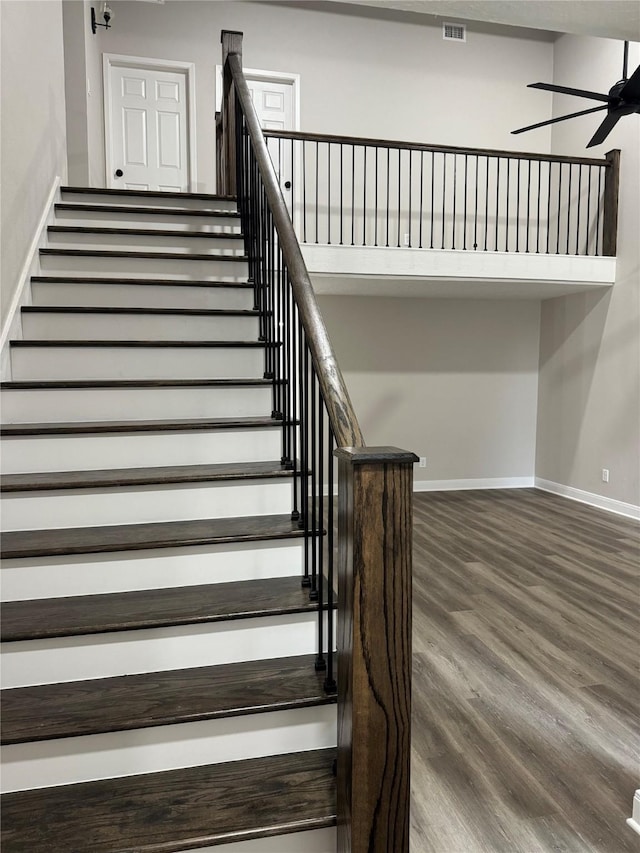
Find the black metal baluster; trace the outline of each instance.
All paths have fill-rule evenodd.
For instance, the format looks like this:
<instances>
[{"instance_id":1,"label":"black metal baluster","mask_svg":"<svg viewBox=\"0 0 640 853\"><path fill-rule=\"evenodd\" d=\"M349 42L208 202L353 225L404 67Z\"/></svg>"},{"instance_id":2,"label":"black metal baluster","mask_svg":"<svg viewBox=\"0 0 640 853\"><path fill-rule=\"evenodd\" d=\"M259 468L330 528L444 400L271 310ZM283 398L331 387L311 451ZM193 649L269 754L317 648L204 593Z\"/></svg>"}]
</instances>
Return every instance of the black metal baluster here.
<instances>
[{"instance_id":1,"label":"black metal baluster","mask_svg":"<svg viewBox=\"0 0 640 853\"><path fill-rule=\"evenodd\" d=\"M463 226L463 250L467 250L467 208L468 202L467 198L468 194L468 156L466 153L464 156L464 211L463 215L464 219Z\"/></svg>"},{"instance_id":2,"label":"black metal baluster","mask_svg":"<svg viewBox=\"0 0 640 853\"><path fill-rule=\"evenodd\" d=\"M300 476L298 452L298 434L300 418L298 393L299 387L300 350L299 343L299 313L292 292L291 281L289 277L288 288L291 300L292 325L290 330L291 338L291 367L289 381L290 381L292 398L290 427L291 433L292 460L293 468L293 504L292 520L298 520L300 516Z\"/></svg>"},{"instance_id":3,"label":"black metal baluster","mask_svg":"<svg viewBox=\"0 0 640 853\"><path fill-rule=\"evenodd\" d=\"M315 242L317 245L319 241L318 237L319 233L319 144L317 140L315 143Z\"/></svg>"},{"instance_id":4,"label":"black metal baluster","mask_svg":"<svg viewBox=\"0 0 640 853\"><path fill-rule=\"evenodd\" d=\"M456 217L456 204L457 182L457 156L454 152L453 157L453 196L452 219L452 249L455 250Z\"/></svg>"},{"instance_id":5,"label":"black metal baluster","mask_svg":"<svg viewBox=\"0 0 640 853\"><path fill-rule=\"evenodd\" d=\"M529 159L528 163L527 182L527 203L526 226L526 245L525 252L529 253L530 231L530 202L531 180L531 162Z\"/></svg>"},{"instance_id":6,"label":"black metal baluster","mask_svg":"<svg viewBox=\"0 0 640 853\"><path fill-rule=\"evenodd\" d=\"M478 155L474 155L476 159L475 164L475 192L474 215L474 246L473 244L474 251L477 250L477 241L478 219L478 203L479 183L478 179L479 173L479 164L480 160Z\"/></svg>"},{"instance_id":7,"label":"black metal baluster","mask_svg":"<svg viewBox=\"0 0 640 853\"><path fill-rule=\"evenodd\" d=\"M585 250L584 254L588 256L589 254L590 221L591 193L592 166L588 165L588 176L587 199L586 226L586 233Z\"/></svg>"},{"instance_id":8,"label":"black metal baluster","mask_svg":"<svg viewBox=\"0 0 640 853\"><path fill-rule=\"evenodd\" d=\"M329 424L328 433L328 450L327 454L328 480L327 518L326 522L327 532L327 671L324 686L325 691L329 693L335 693L337 688L334 672L334 469L333 452L335 445L335 437Z\"/></svg>"},{"instance_id":9,"label":"black metal baluster","mask_svg":"<svg viewBox=\"0 0 640 853\"><path fill-rule=\"evenodd\" d=\"M315 664L316 671L326 671L326 662L324 656L324 540L323 532L324 526L324 423L324 406L319 394L318 414L318 499L319 507L318 518L319 522L315 537L318 566L317 572L318 582L318 653Z\"/></svg>"},{"instance_id":10,"label":"black metal baluster","mask_svg":"<svg viewBox=\"0 0 640 853\"><path fill-rule=\"evenodd\" d=\"M389 220L390 198L390 150L387 146L387 159L386 182L386 247L389 247Z\"/></svg>"},{"instance_id":11,"label":"black metal baluster","mask_svg":"<svg viewBox=\"0 0 640 853\"><path fill-rule=\"evenodd\" d=\"M495 231L494 251L498 251L499 221L499 198L500 176L500 159L499 156L496 160L496 208Z\"/></svg>"},{"instance_id":12,"label":"black metal baluster","mask_svg":"<svg viewBox=\"0 0 640 853\"><path fill-rule=\"evenodd\" d=\"M434 184L435 178L434 174L435 168L435 153L433 150L431 153L431 212L430 235L430 248L434 249Z\"/></svg>"},{"instance_id":13,"label":"black metal baluster","mask_svg":"<svg viewBox=\"0 0 640 853\"><path fill-rule=\"evenodd\" d=\"M519 217L520 205L521 170L521 159L518 159L517 164L517 186L516 209L516 252L519 253L519 243L520 221Z\"/></svg>"},{"instance_id":14,"label":"black metal baluster","mask_svg":"<svg viewBox=\"0 0 640 853\"><path fill-rule=\"evenodd\" d=\"M575 254L578 255L579 253L579 243L580 221L581 194L582 172L582 164L579 164L578 173L577 205L577 209L576 236L576 249Z\"/></svg>"},{"instance_id":15,"label":"black metal baluster","mask_svg":"<svg viewBox=\"0 0 640 853\"><path fill-rule=\"evenodd\" d=\"M397 228L397 247L401 247L400 233L401 235L401 165L402 153L401 149L398 149L398 187Z\"/></svg>"},{"instance_id":16,"label":"black metal baluster","mask_svg":"<svg viewBox=\"0 0 640 853\"><path fill-rule=\"evenodd\" d=\"M540 206L541 184L541 161L537 161L538 165L538 172L537 195L537 211L536 234L536 253L539 253L540 233Z\"/></svg>"},{"instance_id":17,"label":"black metal baluster","mask_svg":"<svg viewBox=\"0 0 640 853\"><path fill-rule=\"evenodd\" d=\"M424 155L424 151L420 150L420 195L419 218L419 248L423 248L422 240L423 228L423 195Z\"/></svg>"},{"instance_id":18,"label":"black metal baluster","mask_svg":"<svg viewBox=\"0 0 640 853\"><path fill-rule=\"evenodd\" d=\"M278 325L279 330L278 339L278 361L281 365L278 380L281 385L283 405L282 411L283 417L283 433L285 437L283 452L282 464L288 469L292 469L291 450L289 443L290 401L290 386L288 372L289 356L290 358L289 343L290 317L289 310L289 292L286 286L286 268L281 248L278 249L280 270L281 308L282 313Z\"/></svg>"},{"instance_id":19,"label":"black metal baluster","mask_svg":"<svg viewBox=\"0 0 640 853\"><path fill-rule=\"evenodd\" d=\"M486 170L485 193L485 239L484 250L487 251L488 247L488 232L489 194L489 158L487 155L486 160Z\"/></svg>"},{"instance_id":20,"label":"black metal baluster","mask_svg":"<svg viewBox=\"0 0 640 853\"><path fill-rule=\"evenodd\" d=\"M300 372L301 430L301 501L300 505L301 515L298 525L304 532L304 575L302 581L302 587L310 588L312 583L311 579L309 555L309 534L310 530L309 507L309 374L309 354L305 334L301 323L299 328L300 338L300 346L303 358Z\"/></svg>"},{"instance_id":21,"label":"black metal baluster","mask_svg":"<svg viewBox=\"0 0 640 853\"><path fill-rule=\"evenodd\" d=\"M408 246L412 247L412 239L411 235L412 231L412 158L413 152L410 148L409 153L409 170L408 174L409 184L408 207Z\"/></svg>"},{"instance_id":22,"label":"black metal baluster","mask_svg":"<svg viewBox=\"0 0 640 853\"><path fill-rule=\"evenodd\" d=\"M556 254L559 254L560 240L560 230L561 208L562 175L562 168L563 164L559 162L558 189L557 221L556 250Z\"/></svg>"},{"instance_id":23,"label":"black metal baluster","mask_svg":"<svg viewBox=\"0 0 640 853\"><path fill-rule=\"evenodd\" d=\"M598 198L597 211L596 234L596 249L595 253L597 257L600 254L599 247L601 248L602 240L600 230L600 219L602 204L602 187L601 187L603 171L604 167L600 166L598 169Z\"/></svg>"},{"instance_id":24,"label":"black metal baluster","mask_svg":"<svg viewBox=\"0 0 640 853\"><path fill-rule=\"evenodd\" d=\"M307 221L306 182L307 184L306 175L306 141L302 139L302 178L303 200L302 204L303 206L302 213L303 211L303 242L307 243Z\"/></svg>"},{"instance_id":25,"label":"black metal baluster","mask_svg":"<svg viewBox=\"0 0 640 853\"><path fill-rule=\"evenodd\" d=\"M567 237L566 242L566 250L565 254L569 255L570 235L570 225L571 203L572 164L569 162L569 173L567 193L567 220L566 233Z\"/></svg>"},{"instance_id":26,"label":"black metal baluster","mask_svg":"<svg viewBox=\"0 0 640 853\"><path fill-rule=\"evenodd\" d=\"M441 248L445 249L445 230L446 208L446 172L447 174L446 165L447 167L446 153L443 153L443 177L442 200L442 225Z\"/></svg>"},{"instance_id":27,"label":"black metal baluster","mask_svg":"<svg viewBox=\"0 0 640 853\"><path fill-rule=\"evenodd\" d=\"M366 144L363 148L363 239L362 245L366 247L366 229L367 213L366 200L367 178L367 147Z\"/></svg>"},{"instance_id":28,"label":"black metal baluster","mask_svg":"<svg viewBox=\"0 0 640 853\"><path fill-rule=\"evenodd\" d=\"M351 198L351 245L355 246L355 145L352 145L352 164L351 187L352 191Z\"/></svg>"},{"instance_id":29,"label":"black metal baluster","mask_svg":"<svg viewBox=\"0 0 640 853\"><path fill-rule=\"evenodd\" d=\"M331 245L331 143L327 141L327 241L328 245Z\"/></svg>"},{"instance_id":30,"label":"black metal baluster","mask_svg":"<svg viewBox=\"0 0 640 853\"><path fill-rule=\"evenodd\" d=\"M550 241L551 219L551 201L552 179L552 162L548 160L548 188L547 211L547 234L546 253L550 254Z\"/></svg>"},{"instance_id":31,"label":"black metal baluster","mask_svg":"<svg viewBox=\"0 0 640 853\"><path fill-rule=\"evenodd\" d=\"M343 143L340 143L340 245L343 245L343 176Z\"/></svg>"},{"instance_id":32,"label":"black metal baluster","mask_svg":"<svg viewBox=\"0 0 640 853\"><path fill-rule=\"evenodd\" d=\"M375 186L374 219L374 246L378 247L378 195L379 157L379 147L375 145Z\"/></svg>"},{"instance_id":33,"label":"black metal baluster","mask_svg":"<svg viewBox=\"0 0 640 853\"><path fill-rule=\"evenodd\" d=\"M316 379L315 370L312 360L310 360L311 371L310 382L310 417L309 424L311 448L310 447L311 479L311 588L309 595L311 601L318 600L317 552L316 543L319 525L318 520L317 481L317 420Z\"/></svg>"}]
</instances>

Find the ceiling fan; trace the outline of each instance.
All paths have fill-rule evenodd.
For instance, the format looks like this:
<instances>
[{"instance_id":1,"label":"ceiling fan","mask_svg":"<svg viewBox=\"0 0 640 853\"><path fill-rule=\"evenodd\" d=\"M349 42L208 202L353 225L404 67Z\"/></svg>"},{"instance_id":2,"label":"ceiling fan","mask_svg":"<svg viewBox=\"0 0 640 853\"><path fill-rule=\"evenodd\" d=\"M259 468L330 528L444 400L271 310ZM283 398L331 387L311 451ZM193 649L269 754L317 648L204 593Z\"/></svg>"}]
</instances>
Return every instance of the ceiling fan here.
<instances>
[{"instance_id":1,"label":"ceiling fan","mask_svg":"<svg viewBox=\"0 0 640 853\"><path fill-rule=\"evenodd\" d=\"M622 116L640 112L640 65L634 72L631 77L627 79L628 54L629 42L625 41L624 46L622 79L614 84L607 95L589 91L542 83L529 84L528 88L534 88L572 95L588 99L606 102L602 105L538 123L511 131L514 135L569 119L607 109L607 114L586 147L589 148L602 143Z\"/></svg>"}]
</instances>

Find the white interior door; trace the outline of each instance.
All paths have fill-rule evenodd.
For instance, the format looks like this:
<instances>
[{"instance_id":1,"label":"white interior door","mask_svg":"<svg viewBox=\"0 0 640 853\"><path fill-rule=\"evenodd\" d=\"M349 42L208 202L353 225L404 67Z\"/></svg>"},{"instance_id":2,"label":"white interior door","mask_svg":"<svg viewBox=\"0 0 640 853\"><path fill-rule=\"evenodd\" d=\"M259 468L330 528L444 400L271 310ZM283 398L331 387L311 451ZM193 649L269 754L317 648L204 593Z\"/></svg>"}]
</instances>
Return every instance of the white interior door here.
<instances>
[{"instance_id":1,"label":"white interior door","mask_svg":"<svg viewBox=\"0 0 640 853\"><path fill-rule=\"evenodd\" d=\"M294 130L294 108L293 85L288 82L282 82L275 80L253 79L249 77L247 81L257 115L263 130ZM290 140L268 139L268 147L283 194L291 212L291 197L293 161Z\"/></svg>"},{"instance_id":2,"label":"white interior door","mask_svg":"<svg viewBox=\"0 0 640 853\"><path fill-rule=\"evenodd\" d=\"M158 191L189 191L189 157L187 83L186 73L166 70L148 70L143 68L111 65L109 72L108 136L107 155L107 186L115 188Z\"/></svg>"}]
</instances>

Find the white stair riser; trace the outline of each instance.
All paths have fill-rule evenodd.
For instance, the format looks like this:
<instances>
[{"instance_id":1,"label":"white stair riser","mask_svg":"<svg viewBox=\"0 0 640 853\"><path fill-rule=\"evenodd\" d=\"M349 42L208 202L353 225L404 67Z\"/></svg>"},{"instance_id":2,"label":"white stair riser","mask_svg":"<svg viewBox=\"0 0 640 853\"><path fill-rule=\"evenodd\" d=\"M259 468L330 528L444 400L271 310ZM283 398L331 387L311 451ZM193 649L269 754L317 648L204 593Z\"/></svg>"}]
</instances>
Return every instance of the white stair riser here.
<instances>
[{"instance_id":1,"label":"white stair riser","mask_svg":"<svg viewBox=\"0 0 640 853\"><path fill-rule=\"evenodd\" d=\"M333 827L323 829L292 833L270 837L219 845L214 847L210 846L191 849L188 853L334 853L337 849L337 830Z\"/></svg>"},{"instance_id":2,"label":"white stair riser","mask_svg":"<svg viewBox=\"0 0 640 853\"><path fill-rule=\"evenodd\" d=\"M23 336L27 339L70 340L258 340L259 322L257 316L219 315L186 316L178 314L161 315L109 314L90 314L28 313L22 315Z\"/></svg>"},{"instance_id":3,"label":"white stair riser","mask_svg":"<svg viewBox=\"0 0 640 853\"><path fill-rule=\"evenodd\" d=\"M3 418L7 423L148 419L156 419L174 415L185 418L270 416L272 409L272 396L270 386L242 387L197 387L168 388L41 389L4 391Z\"/></svg>"},{"instance_id":4,"label":"white stair riser","mask_svg":"<svg viewBox=\"0 0 640 853\"><path fill-rule=\"evenodd\" d=\"M141 194L137 195L94 193L78 193L68 192L63 190L61 194L61 201L82 204L94 204L123 206L128 205L135 207L143 206L154 207L166 207L175 209L224 211L236 211L237 205L234 200L218 199L202 199L163 194Z\"/></svg>"},{"instance_id":5,"label":"white stair riser","mask_svg":"<svg viewBox=\"0 0 640 853\"><path fill-rule=\"evenodd\" d=\"M240 233L241 228L240 219L234 216L195 216L176 213L133 213L125 211L121 212L114 210L106 212L92 211L58 210L56 212L56 225L77 227L109 227L196 231L208 233Z\"/></svg>"},{"instance_id":6,"label":"white stair riser","mask_svg":"<svg viewBox=\"0 0 640 853\"><path fill-rule=\"evenodd\" d=\"M238 281L246 280L248 273L247 262L236 260L221 260L209 259L203 260L106 256L108 257L41 255L40 266L43 274L62 275L83 275L108 277L119 276L130 278L167 278L179 280Z\"/></svg>"},{"instance_id":7,"label":"white stair riser","mask_svg":"<svg viewBox=\"0 0 640 853\"><path fill-rule=\"evenodd\" d=\"M215 483L193 483L169 485L156 485L94 490L85 489L52 491L9 493L2 498L4 531L125 524L288 513L292 506L292 481L288 479L247 480Z\"/></svg>"},{"instance_id":8,"label":"white stair riser","mask_svg":"<svg viewBox=\"0 0 640 853\"><path fill-rule=\"evenodd\" d=\"M4 560L2 570L3 600L10 601L98 594L232 582L280 577L302 577L303 557L303 540L296 538L242 543L237 542L177 548L15 559Z\"/></svg>"},{"instance_id":9,"label":"white stair riser","mask_svg":"<svg viewBox=\"0 0 640 853\"><path fill-rule=\"evenodd\" d=\"M286 614L205 624L119 632L46 640L34 640L3 644L3 661L2 688L72 681L240 662L244 660L260 660L296 654L313 654L317 643L317 615L314 611L297 614Z\"/></svg>"},{"instance_id":10,"label":"white stair riser","mask_svg":"<svg viewBox=\"0 0 640 853\"><path fill-rule=\"evenodd\" d=\"M69 306L81 305L87 308L97 307L110 308L190 308L240 310L252 309L254 305L253 289L249 287L203 287L180 283L158 286L139 284L97 284L93 282L70 281L61 283L32 282L31 291L34 305Z\"/></svg>"},{"instance_id":11,"label":"white stair riser","mask_svg":"<svg viewBox=\"0 0 640 853\"><path fill-rule=\"evenodd\" d=\"M75 232L48 232L48 248L70 248L104 250L104 249L144 251L175 252L182 252L190 254L202 254L206 253L238 255L244 255L244 242L237 238L213 235L205 237L174 236L127 234L86 234Z\"/></svg>"},{"instance_id":12,"label":"white stair riser","mask_svg":"<svg viewBox=\"0 0 640 853\"><path fill-rule=\"evenodd\" d=\"M332 704L291 710L283 710L215 720L210 720L32 743L11 745L2 748L2 792L40 788L220 763L314 749L330 748L336 745L336 706Z\"/></svg>"},{"instance_id":13,"label":"white stair riser","mask_svg":"<svg viewBox=\"0 0 640 853\"><path fill-rule=\"evenodd\" d=\"M262 378L264 374L264 347L233 348L217 347L119 347L115 346L97 347L37 347L13 347L11 353L12 377L15 381L79 379L197 379L220 378Z\"/></svg>"},{"instance_id":14,"label":"white stair riser","mask_svg":"<svg viewBox=\"0 0 640 853\"><path fill-rule=\"evenodd\" d=\"M277 427L255 429L231 429L204 431L133 432L129 433L47 436L28 436L2 439L1 448L4 473L18 473L119 468L221 463L231 460L238 462L252 462L273 460L281 458L281 430Z\"/></svg>"}]
</instances>

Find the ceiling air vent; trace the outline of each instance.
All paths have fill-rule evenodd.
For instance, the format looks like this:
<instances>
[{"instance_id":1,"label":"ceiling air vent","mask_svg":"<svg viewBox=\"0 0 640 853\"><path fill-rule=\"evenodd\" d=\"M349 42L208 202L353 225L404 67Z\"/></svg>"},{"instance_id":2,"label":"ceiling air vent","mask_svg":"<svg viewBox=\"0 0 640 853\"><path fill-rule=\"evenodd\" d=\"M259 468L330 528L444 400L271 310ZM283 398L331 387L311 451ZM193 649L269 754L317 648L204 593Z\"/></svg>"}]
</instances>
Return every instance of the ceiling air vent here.
<instances>
[{"instance_id":1,"label":"ceiling air vent","mask_svg":"<svg viewBox=\"0 0 640 853\"><path fill-rule=\"evenodd\" d=\"M464 24L458 24L443 22L443 39L446 40L466 42L466 28Z\"/></svg>"}]
</instances>

